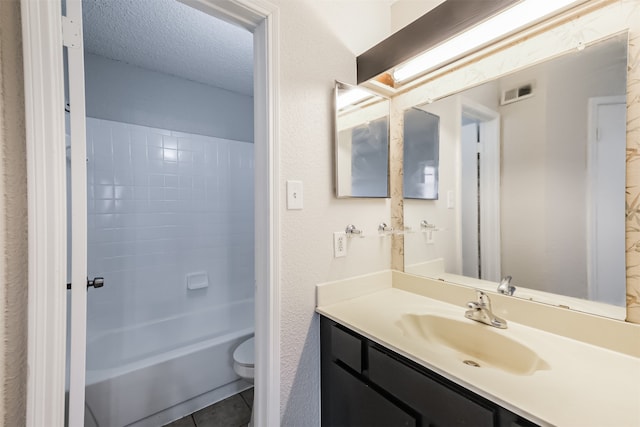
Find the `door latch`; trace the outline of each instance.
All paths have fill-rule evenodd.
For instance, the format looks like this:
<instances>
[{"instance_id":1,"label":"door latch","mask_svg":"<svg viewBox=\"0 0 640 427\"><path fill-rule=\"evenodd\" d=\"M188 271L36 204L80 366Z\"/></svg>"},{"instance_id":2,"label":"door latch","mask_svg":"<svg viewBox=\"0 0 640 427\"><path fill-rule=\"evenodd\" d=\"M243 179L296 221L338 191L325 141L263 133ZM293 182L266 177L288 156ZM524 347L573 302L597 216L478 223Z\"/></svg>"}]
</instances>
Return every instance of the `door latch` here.
<instances>
[{"instance_id":1,"label":"door latch","mask_svg":"<svg viewBox=\"0 0 640 427\"><path fill-rule=\"evenodd\" d=\"M100 288L104 286L104 278L102 277L95 277L95 278L91 280L87 278L87 288L92 287L96 288ZM72 284L71 283L67 283L67 290L71 289Z\"/></svg>"}]
</instances>

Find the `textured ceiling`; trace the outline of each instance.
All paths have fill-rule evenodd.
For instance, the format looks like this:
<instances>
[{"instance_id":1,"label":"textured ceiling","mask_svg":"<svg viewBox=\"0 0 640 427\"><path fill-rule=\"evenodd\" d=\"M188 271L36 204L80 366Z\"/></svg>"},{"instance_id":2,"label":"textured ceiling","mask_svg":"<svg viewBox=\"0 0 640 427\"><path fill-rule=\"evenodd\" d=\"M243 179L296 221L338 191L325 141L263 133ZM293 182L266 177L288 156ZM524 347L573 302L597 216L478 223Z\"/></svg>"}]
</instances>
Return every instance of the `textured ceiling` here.
<instances>
[{"instance_id":1,"label":"textured ceiling","mask_svg":"<svg viewBox=\"0 0 640 427\"><path fill-rule=\"evenodd\" d=\"M90 53L121 61L144 68L165 73L236 92L249 95L253 94L253 37L249 31L225 22L182 4L175 0L83 0L83 23L85 50Z\"/></svg>"}]
</instances>

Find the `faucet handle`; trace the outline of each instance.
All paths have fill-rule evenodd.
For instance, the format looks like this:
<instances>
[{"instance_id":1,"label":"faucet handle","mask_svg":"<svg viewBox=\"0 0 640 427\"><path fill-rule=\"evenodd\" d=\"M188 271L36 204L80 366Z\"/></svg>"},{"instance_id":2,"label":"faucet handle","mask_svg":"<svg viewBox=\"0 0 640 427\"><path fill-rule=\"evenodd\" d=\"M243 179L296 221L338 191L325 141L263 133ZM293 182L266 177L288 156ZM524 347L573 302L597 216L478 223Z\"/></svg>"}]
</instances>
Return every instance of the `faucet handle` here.
<instances>
[{"instance_id":1,"label":"faucet handle","mask_svg":"<svg viewBox=\"0 0 640 427\"><path fill-rule=\"evenodd\" d=\"M467 308L471 309L472 310L480 310L481 307L479 303L475 301L471 301L467 303Z\"/></svg>"},{"instance_id":2,"label":"faucet handle","mask_svg":"<svg viewBox=\"0 0 640 427\"><path fill-rule=\"evenodd\" d=\"M490 297L483 292L484 291L476 290L477 300L480 307L485 307L489 309L490 309L491 305Z\"/></svg>"},{"instance_id":3,"label":"faucet handle","mask_svg":"<svg viewBox=\"0 0 640 427\"><path fill-rule=\"evenodd\" d=\"M358 236L363 237L362 230L356 228L358 227L354 226L356 225L350 224L346 226L345 232L348 237L351 237L355 235L360 235Z\"/></svg>"},{"instance_id":4,"label":"faucet handle","mask_svg":"<svg viewBox=\"0 0 640 427\"><path fill-rule=\"evenodd\" d=\"M497 289L499 293L501 293L507 295L513 295L516 289L516 287L512 285L511 284L512 277L510 276L505 276L501 281Z\"/></svg>"}]
</instances>

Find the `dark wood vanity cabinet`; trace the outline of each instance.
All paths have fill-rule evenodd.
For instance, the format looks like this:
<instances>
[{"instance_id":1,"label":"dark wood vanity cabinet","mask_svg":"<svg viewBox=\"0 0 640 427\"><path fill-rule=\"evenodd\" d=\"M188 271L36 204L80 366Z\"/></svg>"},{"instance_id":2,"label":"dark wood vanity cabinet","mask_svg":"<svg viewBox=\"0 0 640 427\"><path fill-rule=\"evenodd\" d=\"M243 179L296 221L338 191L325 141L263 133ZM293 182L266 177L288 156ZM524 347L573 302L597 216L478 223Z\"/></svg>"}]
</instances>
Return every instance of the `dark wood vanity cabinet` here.
<instances>
[{"instance_id":1,"label":"dark wood vanity cabinet","mask_svg":"<svg viewBox=\"0 0 640 427\"><path fill-rule=\"evenodd\" d=\"M466 426L473 427L494 426L531 427L535 424L421 366L327 318L321 316L321 426L368 427L378 426L383 427L400 426L433 427Z\"/></svg>"}]
</instances>

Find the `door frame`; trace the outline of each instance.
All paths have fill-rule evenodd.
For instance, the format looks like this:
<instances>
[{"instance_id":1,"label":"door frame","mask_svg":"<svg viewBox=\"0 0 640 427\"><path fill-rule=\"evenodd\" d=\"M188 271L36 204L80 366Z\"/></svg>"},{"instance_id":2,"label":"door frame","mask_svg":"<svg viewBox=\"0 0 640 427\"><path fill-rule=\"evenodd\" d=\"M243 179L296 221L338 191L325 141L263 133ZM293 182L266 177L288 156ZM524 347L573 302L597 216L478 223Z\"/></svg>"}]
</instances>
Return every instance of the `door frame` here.
<instances>
[{"instance_id":1,"label":"door frame","mask_svg":"<svg viewBox=\"0 0 640 427\"><path fill-rule=\"evenodd\" d=\"M587 292L588 298L593 300L598 294L598 284L596 278L598 277L597 246L596 238L597 234L597 200L592 196L597 182L596 154L597 150L596 148L599 138L597 124L597 115L598 107L602 105L619 104L626 105L626 99L625 95L593 97L588 99L588 110L587 153L587 186L586 190L587 198L587 216L586 220L587 224L587 234L586 238L587 244Z\"/></svg>"},{"instance_id":2,"label":"door frame","mask_svg":"<svg viewBox=\"0 0 640 427\"><path fill-rule=\"evenodd\" d=\"M501 171L500 162L501 154L501 147L500 114L486 106L467 98L461 97L460 102L458 124L462 123L462 116L467 115L480 121L481 147L480 191L481 195L480 208L480 230L481 268L483 275L483 280L499 281L501 274L501 236L500 193ZM461 233L457 237L460 270L462 265ZM462 213L459 208L457 221L459 230L461 230L462 218ZM461 196L460 180L458 178L458 201L456 205L460 206ZM461 149L458 153L458 169L461 162ZM456 173L461 177L461 170Z\"/></svg>"},{"instance_id":3,"label":"door frame","mask_svg":"<svg viewBox=\"0 0 640 427\"><path fill-rule=\"evenodd\" d=\"M66 158L65 147L63 51L60 1L35 1L21 0L21 9L25 96L25 115L27 166L28 234L28 334L27 425L33 427L50 423L57 426L64 424L66 327L67 306L66 275Z\"/></svg>"},{"instance_id":4,"label":"door frame","mask_svg":"<svg viewBox=\"0 0 640 427\"><path fill-rule=\"evenodd\" d=\"M21 12L24 62L25 106L28 189L28 333L27 426L64 426L67 315L66 269L67 265L66 186L66 155L65 148L63 46L62 39L61 0L36 1L21 0ZM255 418L259 425L278 426L280 421L280 379L279 204L280 197L278 184L279 156L279 9L266 0L230 0L223 2L212 0L182 0L185 4L249 29L254 35L255 213L255 260L256 377Z\"/></svg>"},{"instance_id":5,"label":"door frame","mask_svg":"<svg viewBox=\"0 0 640 427\"><path fill-rule=\"evenodd\" d=\"M469 116L463 111L461 116L463 120L460 127L460 143L459 147L460 153L460 202L459 206L460 214L460 235L461 267L460 274L478 279L481 265L478 260L481 250L477 247L480 240L480 235L478 227L479 208L478 203L478 180L477 173L478 153L480 149L478 141L479 121L464 125L464 118ZM467 126L471 126L474 132L473 139L473 149L467 139ZM465 160L470 160L471 153L473 153L475 168ZM468 167L474 172L472 179L469 172ZM468 188L472 180L474 185L472 189ZM468 193L473 190L473 197Z\"/></svg>"}]
</instances>

